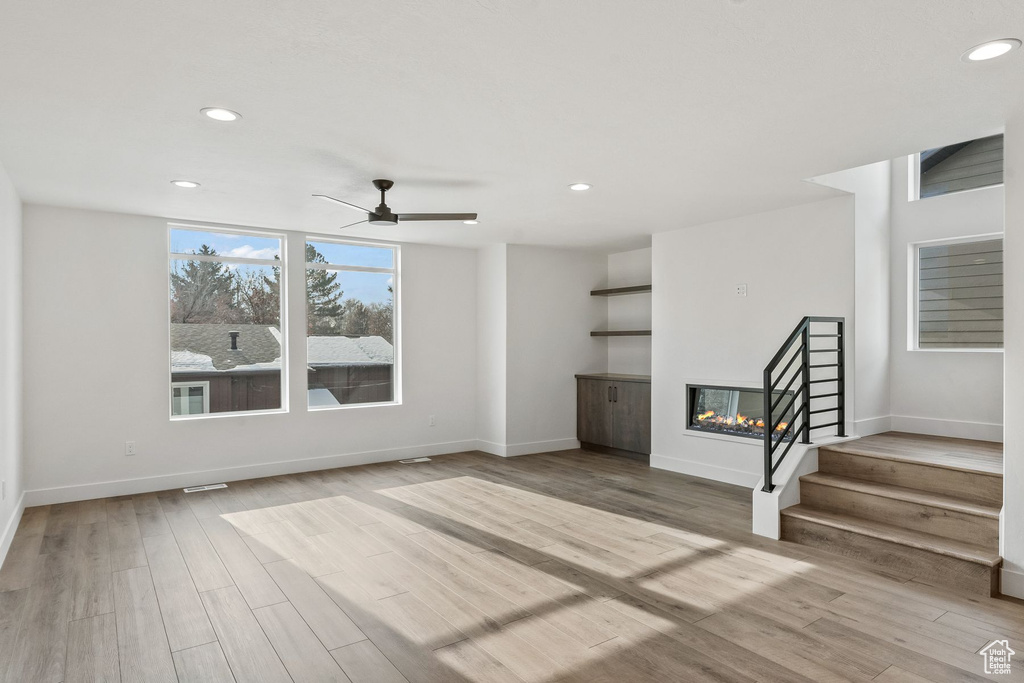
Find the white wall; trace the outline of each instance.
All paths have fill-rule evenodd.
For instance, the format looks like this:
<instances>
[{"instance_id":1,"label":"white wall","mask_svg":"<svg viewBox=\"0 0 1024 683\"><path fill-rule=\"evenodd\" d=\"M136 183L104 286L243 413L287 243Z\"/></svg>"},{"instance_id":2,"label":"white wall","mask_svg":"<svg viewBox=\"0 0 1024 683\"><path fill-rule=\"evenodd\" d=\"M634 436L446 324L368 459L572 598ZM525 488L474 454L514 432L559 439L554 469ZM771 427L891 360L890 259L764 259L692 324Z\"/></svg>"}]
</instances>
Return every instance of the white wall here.
<instances>
[{"instance_id":1,"label":"white wall","mask_svg":"<svg viewBox=\"0 0 1024 683\"><path fill-rule=\"evenodd\" d=\"M1001 554L1004 558L1001 589L1003 593L1024 599L1024 423L1018 417L1024 413L1024 270L1021 266L1024 261L1024 110L1020 110L1007 124L1004 141L1005 222L1004 253L1004 331L1005 335L1004 348L1005 376L1004 399L1005 424L1004 437L1004 507L1002 513Z\"/></svg>"},{"instance_id":2,"label":"white wall","mask_svg":"<svg viewBox=\"0 0 1024 683\"><path fill-rule=\"evenodd\" d=\"M22 472L23 466L22 445L21 396L22 368L22 300L21 295L22 249L22 229L21 202L3 167L0 165L0 242L3 246L0 250L0 481L4 481L4 495L0 503L0 565L3 560L18 523L22 509Z\"/></svg>"},{"instance_id":3,"label":"white wall","mask_svg":"<svg viewBox=\"0 0 1024 683\"><path fill-rule=\"evenodd\" d=\"M608 351L608 371L614 373L637 374L650 374L651 364L651 339L646 337L612 337L607 339ZM652 251L650 247L631 251L609 254L607 258L607 288L647 284L651 284L651 267ZM651 293L607 297L607 309L608 329L651 329Z\"/></svg>"},{"instance_id":4,"label":"white wall","mask_svg":"<svg viewBox=\"0 0 1024 683\"><path fill-rule=\"evenodd\" d=\"M884 161L815 178L814 182L851 193L854 198L855 329L852 338L857 360L854 379L856 420L851 435L861 436L888 431L891 427L891 385L890 378L891 348L891 322L890 307L892 284L890 265L891 219L891 161ZM849 258L848 254L837 254L832 258Z\"/></svg>"},{"instance_id":5,"label":"white wall","mask_svg":"<svg viewBox=\"0 0 1024 683\"><path fill-rule=\"evenodd\" d=\"M700 436L686 430L686 383L761 386L763 368L804 315L845 316L853 332L854 287L854 199L845 197L654 235L653 240L652 437L652 466L753 487L761 476L763 454L761 441ZM736 297L735 286L743 282L748 285L748 297ZM848 373L853 376L856 366L853 352L848 355Z\"/></svg>"},{"instance_id":6,"label":"white wall","mask_svg":"<svg viewBox=\"0 0 1024 683\"><path fill-rule=\"evenodd\" d=\"M477 382L477 432L483 449L496 454L502 454L507 440L507 377L507 246L502 244L479 248L477 260L478 281L477 312L478 327L477 332L478 355Z\"/></svg>"},{"instance_id":7,"label":"white wall","mask_svg":"<svg viewBox=\"0 0 1024 683\"><path fill-rule=\"evenodd\" d=\"M509 245L507 249L507 393L507 456L578 447L576 436L576 373L605 371L608 365L608 351L605 339L591 337L589 332L605 326L607 311L603 298L590 296L589 292L599 287L606 277L606 257L599 252Z\"/></svg>"},{"instance_id":8,"label":"white wall","mask_svg":"<svg viewBox=\"0 0 1024 683\"><path fill-rule=\"evenodd\" d=\"M1003 354L997 351L909 351L909 322L912 318L910 280L912 275L910 245L918 242L1003 232L1004 223L1004 187L993 187L929 198L918 201L908 201L908 159L904 157L893 161L891 269L892 275L891 302L891 337L892 427L898 430L977 439L1002 440Z\"/></svg>"},{"instance_id":9,"label":"white wall","mask_svg":"<svg viewBox=\"0 0 1024 683\"><path fill-rule=\"evenodd\" d=\"M303 372L290 373L291 411L285 414L239 415L173 422L168 419L168 344L167 223L166 219L29 205L25 207L24 330L25 413L26 501L34 504L84 498L467 449L476 446L476 251L408 244L402 246L400 307L402 343L403 405L306 412ZM302 233L288 233L288 305L296 314L287 333L290 367L304 367ZM137 441L138 456L124 456L124 441ZM430 414L436 415L436 427L427 426Z\"/></svg>"}]
</instances>

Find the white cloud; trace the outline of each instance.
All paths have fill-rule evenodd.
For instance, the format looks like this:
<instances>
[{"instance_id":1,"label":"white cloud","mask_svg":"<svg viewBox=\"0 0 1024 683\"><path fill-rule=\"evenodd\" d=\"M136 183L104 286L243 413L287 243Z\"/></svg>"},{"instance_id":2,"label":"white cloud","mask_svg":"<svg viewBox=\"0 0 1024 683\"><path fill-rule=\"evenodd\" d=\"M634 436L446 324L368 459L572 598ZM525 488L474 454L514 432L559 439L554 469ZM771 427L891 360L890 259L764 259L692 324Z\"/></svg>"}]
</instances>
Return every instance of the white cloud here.
<instances>
[{"instance_id":1,"label":"white cloud","mask_svg":"<svg viewBox=\"0 0 1024 683\"><path fill-rule=\"evenodd\" d=\"M224 256L234 257L260 259L266 259L273 260L278 251L276 248L267 248L259 249L247 244L232 249L226 252Z\"/></svg>"}]
</instances>

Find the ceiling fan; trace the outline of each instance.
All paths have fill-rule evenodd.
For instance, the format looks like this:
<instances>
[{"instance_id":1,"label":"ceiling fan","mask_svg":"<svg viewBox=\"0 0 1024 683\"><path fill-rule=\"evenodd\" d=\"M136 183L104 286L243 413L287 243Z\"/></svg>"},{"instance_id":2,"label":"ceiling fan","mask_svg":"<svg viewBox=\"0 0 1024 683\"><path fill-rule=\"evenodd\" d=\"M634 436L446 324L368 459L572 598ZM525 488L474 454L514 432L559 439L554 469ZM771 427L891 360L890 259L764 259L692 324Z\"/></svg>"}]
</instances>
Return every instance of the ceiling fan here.
<instances>
[{"instance_id":1,"label":"ceiling fan","mask_svg":"<svg viewBox=\"0 0 1024 683\"><path fill-rule=\"evenodd\" d=\"M383 226L396 226L399 222L414 221L476 221L477 213L393 213L386 203L385 198L386 192L393 187L394 181L386 179L377 179L372 181L375 188L381 192L381 204L374 210L369 210L354 204L322 194L314 194L313 196L329 200L366 213L367 219L339 227L342 229L367 222L372 225Z\"/></svg>"}]
</instances>

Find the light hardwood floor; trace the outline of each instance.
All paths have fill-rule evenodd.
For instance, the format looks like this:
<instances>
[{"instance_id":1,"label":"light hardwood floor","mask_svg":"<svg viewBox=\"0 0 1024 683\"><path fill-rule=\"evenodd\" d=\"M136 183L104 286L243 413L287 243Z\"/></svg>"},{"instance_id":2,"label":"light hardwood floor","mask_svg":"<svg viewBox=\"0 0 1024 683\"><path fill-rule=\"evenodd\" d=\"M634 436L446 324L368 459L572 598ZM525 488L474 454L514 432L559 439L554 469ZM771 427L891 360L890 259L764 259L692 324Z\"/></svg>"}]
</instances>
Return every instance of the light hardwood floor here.
<instances>
[{"instance_id":1,"label":"light hardwood floor","mask_svg":"<svg viewBox=\"0 0 1024 683\"><path fill-rule=\"evenodd\" d=\"M228 489L188 495L175 491L28 509L0 574L0 673L6 681L353 681L357 683L496 681L986 681L978 650L997 637L1024 653L1024 608L1019 603L961 594L814 549L750 535L750 491L593 453L569 452L506 459L478 454L446 455L420 465L383 464L232 483ZM1013 674L1000 679L1024 681L1024 659Z\"/></svg>"}]
</instances>

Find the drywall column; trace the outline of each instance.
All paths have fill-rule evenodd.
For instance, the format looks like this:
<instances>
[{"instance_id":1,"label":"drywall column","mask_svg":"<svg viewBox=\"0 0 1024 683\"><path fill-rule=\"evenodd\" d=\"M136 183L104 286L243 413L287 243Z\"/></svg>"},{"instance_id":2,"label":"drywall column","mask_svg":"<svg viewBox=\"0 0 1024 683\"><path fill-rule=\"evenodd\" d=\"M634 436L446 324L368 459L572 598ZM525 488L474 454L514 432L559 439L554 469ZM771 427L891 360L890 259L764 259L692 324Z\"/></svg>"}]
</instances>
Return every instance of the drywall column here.
<instances>
[{"instance_id":1,"label":"drywall column","mask_svg":"<svg viewBox=\"0 0 1024 683\"><path fill-rule=\"evenodd\" d=\"M608 339L590 337L590 331L605 326L607 315L606 300L589 294L606 280L607 259L604 253L586 250L510 245L507 249L507 327L506 388L507 409L506 456L577 448L576 429L576 373L603 372L608 368Z\"/></svg>"},{"instance_id":2,"label":"drywall column","mask_svg":"<svg viewBox=\"0 0 1024 683\"><path fill-rule=\"evenodd\" d=\"M885 161L810 179L814 182L854 194L854 222L855 318L847 321L847 357L848 395L847 434L861 436L888 431L891 411L890 392L890 290L891 162Z\"/></svg>"},{"instance_id":3,"label":"drywall column","mask_svg":"<svg viewBox=\"0 0 1024 683\"><path fill-rule=\"evenodd\" d=\"M1024 266L1024 148L1024 108L1008 121L1005 133L1004 154L1005 210L1004 267L1004 506L1002 516L1001 551L1004 561L1001 580L1003 593L1024 599L1024 423L1018 417L1024 413Z\"/></svg>"},{"instance_id":4,"label":"drywall column","mask_svg":"<svg viewBox=\"0 0 1024 683\"><path fill-rule=\"evenodd\" d=\"M506 421L507 387L506 381L507 343L507 245L500 244L481 248L478 252L477 263L478 282L477 305L477 436L481 450L504 457L507 431Z\"/></svg>"},{"instance_id":5,"label":"drywall column","mask_svg":"<svg viewBox=\"0 0 1024 683\"><path fill-rule=\"evenodd\" d=\"M482 248L478 252L477 340L478 376L477 424L479 449L496 455L513 456L579 447L576 438L576 396L574 373L606 371L608 351L603 339L590 338L589 332L606 324L605 301L589 295L590 290L601 286L606 276L606 258L601 252L501 244Z\"/></svg>"},{"instance_id":6,"label":"drywall column","mask_svg":"<svg viewBox=\"0 0 1024 683\"><path fill-rule=\"evenodd\" d=\"M22 343L22 229L21 202L4 169L0 165L0 241L4 245L0 252L0 481L3 481L3 495L0 501L0 565L2 563L21 516L22 508L22 401L21 393L22 363L21 353Z\"/></svg>"}]
</instances>

